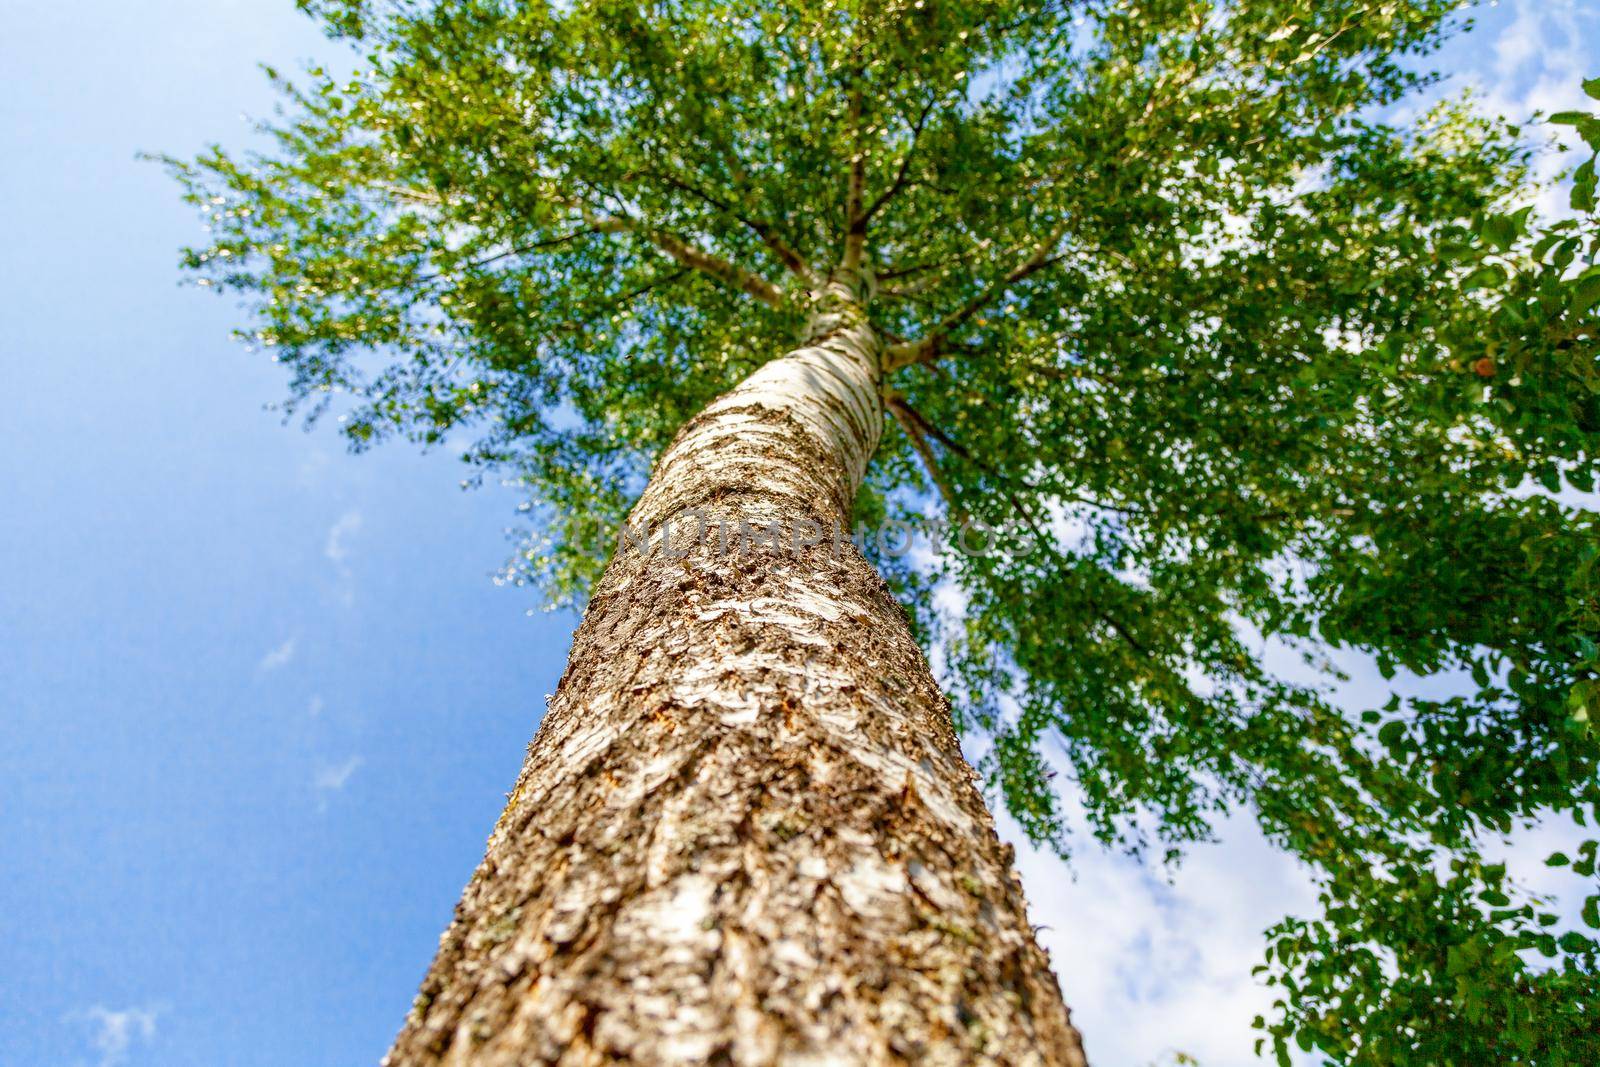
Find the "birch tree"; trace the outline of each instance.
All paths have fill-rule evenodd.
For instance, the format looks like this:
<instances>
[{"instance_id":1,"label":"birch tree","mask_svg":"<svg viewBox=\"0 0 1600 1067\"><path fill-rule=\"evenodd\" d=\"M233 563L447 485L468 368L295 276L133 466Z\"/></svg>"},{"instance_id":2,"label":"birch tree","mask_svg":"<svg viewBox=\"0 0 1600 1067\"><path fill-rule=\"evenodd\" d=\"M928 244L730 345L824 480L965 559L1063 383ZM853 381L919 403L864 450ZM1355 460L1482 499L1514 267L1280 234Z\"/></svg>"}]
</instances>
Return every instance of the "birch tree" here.
<instances>
[{"instance_id":1,"label":"birch tree","mask_svg":"<svg viewBox=\"0 0 1600 1067\"><path fill-rule=\"evenodd\" d=\"M1598 814L1596 524L1591 492L1599 421L1593 161L1578 176L1574 220L1543 230L1527 212L1524 135L1455 98L1421 109L1433 48L1464 25L1455 0L749 0L302 2L352 49L353 69L272 76L284 94L261 151L167 161L210 225L184 266L244 305L243 336L290 372L290 414L335 413L349 442L470 440L469 462L527 488L531 532L505 577L584 608L566 672L387 1063L1084 1064L1060 989L1104 980L1073 959L1045 960L985 799L1065 856L1085 840L1173 863L1227 812L1245 812L1316 876L1323 909L1273 924L1261 977L1281 991L1259 1045L1285 1062L1295 1046L1347 1064L1594 1063L1600 1056L1594 935L1524 892L1486 855L1518 824ZM1328 648L1364 654L1408 684L1376 708L1336 702ZM1564 863L1594 891L1595 844ZM1600 142L1593 116L1560 116ZM907 526L934 547L901 552Z\"/></svg>"}]
</instances>

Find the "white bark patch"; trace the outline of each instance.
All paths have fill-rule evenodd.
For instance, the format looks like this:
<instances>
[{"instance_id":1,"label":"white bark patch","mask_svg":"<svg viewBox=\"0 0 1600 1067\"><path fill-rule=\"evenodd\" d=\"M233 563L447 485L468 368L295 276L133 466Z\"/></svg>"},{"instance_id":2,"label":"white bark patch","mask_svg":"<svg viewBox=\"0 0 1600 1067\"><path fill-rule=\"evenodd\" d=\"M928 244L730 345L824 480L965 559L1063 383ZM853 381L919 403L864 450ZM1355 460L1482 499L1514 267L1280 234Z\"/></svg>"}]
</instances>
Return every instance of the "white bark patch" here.
<instances>
[{"instance_id":1,"label":"white bark patch","mask_svg":"<svg viewBox=\"0 0 1600 1067\"><path fill-rule=\"evenodd\" d=\"M847 905L860 914L871 917L903 906L907 883L904 871L899 867L886 863L872 851L861 851L851 866L834 874L832 880Z\"/></svg>"},{"instance_id":2,"label":"white bark patch","mask_svg":"<svg viewBox=\"0 0 1600 1067\"><path fill-rule=\"evenodd\" d=\"M692 964L717 948L720 936L708 922L712 915L711 902L716 889L715 884L705 877L691 874L679 876L668 884L654 888L635 898L618 918L618 934L630 940L653 942L657 946L660 960L669 963Z\"/></svg>"},{"instance_id":3,"label":"white bark patch","mask_svg":"<svg viewBox=\"0 0 1600 1067\"><path fill-rule=\"evenodd\" d=\"M821 601L806 602L766 597L745 601L722 600L706 605L698 617L699 621L713 621L730 615L757 625L775 625L791 630L795 639L809 643L821 643L818 639L807 635L806 630L819 621L831 621L838 618L838 611ZM818 610L819 606L827 610L827 615Z\"/></svg>"}]
</instances>

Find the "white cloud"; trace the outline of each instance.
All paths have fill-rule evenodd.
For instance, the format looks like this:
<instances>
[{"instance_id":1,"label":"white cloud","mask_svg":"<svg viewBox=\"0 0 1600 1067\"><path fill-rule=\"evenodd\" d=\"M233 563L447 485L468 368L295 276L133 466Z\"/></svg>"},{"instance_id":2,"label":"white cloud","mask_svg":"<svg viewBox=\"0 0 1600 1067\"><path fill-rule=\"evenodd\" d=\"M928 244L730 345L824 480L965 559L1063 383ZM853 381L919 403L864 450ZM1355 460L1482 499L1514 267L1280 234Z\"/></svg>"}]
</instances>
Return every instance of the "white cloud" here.
<instances>
[{"instance_id":1,"label":"white cloud","mask_svg":"<svg viewBox=\"0 0 1600 1067\"><path fill-rule=\"evenodd\" d=\"M280 645L264 654L258 664L258 672L263 674L277 670L287 665L293 660L296 651L297 639L291 636Z\"/></svg>"},{"instance_id":2,"label":"white cloud","mask_svg":"<svg viewBox=\"0 0 1600 1067\"><path fill-rule=\"evenodd\" d=\"M1017 865L1028 896L1030 920L1040 927L1039 941L1047 949L1091 1063L1133 1066L1173 1062L1178 1051L1195 1057L1205 1067L1258 1067L1250 1023L1256 1014L1270 1014L1271 992L1250 973L1262 960L1265 928L1288 913L1311 914L1316 902L1309 878L1296 861L1269 845L1248 817L1222 823L1219 843L1192 847L1182 866L1169 874L1142 861L1102 849L1085 835L1075 839L1079 846L1068 867L1051 854L1030 847L1010 818L1000 818L1000 833L1017 847Z\"/></svg>"},{"instance_id":3,"label":"white cloud","mask_svg":"<svg viewBox=\"0 0 1600 1067\"><path fill-rule=\"evenodd\" d=\"M352 509L343 514L330 528L325 541L324 554L329 560L339 563L347 559L349 554L348 540L361 530L363 523L363 516L359 510Z\"/></svg>"},{"instance_id":4,"label":"white cloud","mask_svg":"<svg viewBox=\"0 0 1600 1067\"><path fill-rule=\"evenodd\" d=\"M320 694L314 694L308 702L307 713L310 718L319 718L326 707L324 699Z\"/></svg>"},{"instance_id":5,"label":"white cloud","mask_svg":"<svg viewBox=\"0 0 1600 1067\"><path fill-rule=\"evenodd\" d=\"M1546 865L1547 858L1557 851L1573 856L1582 842L1593 836L1593 828L1580 826L1567 814L1559 816L1547 816L1536 825L1517 827L1507 840L1490 846L1486 851L1495 859L1506 864L1511 879L1522 888L1543 898L1551 911L1560 916L1563 924L1555 932L1565 929L1584 930L1580 915L1584 898L1595 891L1593 882L1573 873L1570 866L1550 867Z\"/></svg>"},{"instance_id":6,"label":"white cloud","mask_svg":"<svg viewBox=\"0 0 1600 1067\"><path fill-rule=\"evenodd\" d=\"M1515 123L1526 123L1536 111L1547 115L1564 110L1592 110L1594 103L1582 92L1581 81L1600 72L1592 56L1594 11L1580 8L1573 0L1511 0L1509 23L1501 28L1494 45L1492 62L1473 79L1485 105ZM1548 183L1562 169L1579 161L1568 155L1548 150L1537 155L1533 176ZM1565 189L1553 188L1541 195L1537 202L1540 213L1550 219L1570 214ZM1538 141L1554 136L1570 149L1579 142L1571 128L1542 125L1527 131Z\"/></svg>"},{"instance_id":7,"label":"white cloud","mask_svg":"<svg viewBox=\"0 0 1600 1067\"><path fill-rule=\"evenodd\" d=\"M318 766L313 777L313 786L320 793L328 793L342 791L365 760L357 754L338 764L323 763Z\"/></svg>"},{"instance_id":8,"label":"white cloud","mask_svg":"<svg viewBox=\"0 0 1600 1067\"><path fill-rule=\"evenodd\" d=\"M139 1007L116 1010L97 1005L72 1017L87 1022L93 1029L90 1039L93 1049L99 1056L98 1067L118 1067L128 1060L130 1051L137 1044L152 1042L156 1036L159 1007Z\"/></svg>"},{"instance_id":9,"label":"white cloud","mask_svg":"<svg viewBox=\"0 0 1600 1067\"><path fill-rule=\"evenodd\" d=\"M1544 40L1541 9L1551 0L1535 0L1534 4L1522 0L1515 0L1510 6L1514 13L1511 24L1500 33L1494 47L1495 59L1494 70L1498 80L1512 77L1524 63L1537 59L1546 44Z\"/></svg>"}]
</instances>

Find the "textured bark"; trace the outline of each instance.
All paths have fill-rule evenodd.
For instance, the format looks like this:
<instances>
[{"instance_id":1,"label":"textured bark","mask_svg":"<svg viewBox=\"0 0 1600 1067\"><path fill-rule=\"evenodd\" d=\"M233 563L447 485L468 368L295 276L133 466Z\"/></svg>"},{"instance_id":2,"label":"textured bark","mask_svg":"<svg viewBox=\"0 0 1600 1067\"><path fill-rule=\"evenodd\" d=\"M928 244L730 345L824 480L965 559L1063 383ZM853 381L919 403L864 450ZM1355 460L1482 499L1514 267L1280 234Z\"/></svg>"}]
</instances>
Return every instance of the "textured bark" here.
<instances>
[{"instance_id":1,"label":"textured bark","mask_svg":"<svg viewBox=\"0 0 1600 1067\"><path fill-rule=\"evenodd\" d=\"M1020 886L959 748L946 704L895 600L849 540L797 546L817 525L842 526L882 428L878 343L843 286L833 285L804 347L770 363L688 423L661 459L631 521L638 527L676 518L670 555L621 548L596 589L520 778L387 1063L394 1067L558 1064L1083 1064L1082 1051L1053 977L1027 923ZM697 545L695 509L711 522L780 523L786 543L754 545L710 534Z\"/></svg>"}]
</instances>

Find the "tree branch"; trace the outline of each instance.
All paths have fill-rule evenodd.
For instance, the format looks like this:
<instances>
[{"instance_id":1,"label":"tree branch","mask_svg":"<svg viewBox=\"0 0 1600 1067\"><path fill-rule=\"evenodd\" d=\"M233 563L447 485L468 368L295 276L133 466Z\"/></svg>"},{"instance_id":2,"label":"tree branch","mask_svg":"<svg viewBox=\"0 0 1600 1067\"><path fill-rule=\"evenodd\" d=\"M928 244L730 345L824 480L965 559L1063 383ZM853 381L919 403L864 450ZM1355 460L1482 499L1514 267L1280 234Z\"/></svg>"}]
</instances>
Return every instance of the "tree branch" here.
<instances>
[{"instance_id":1,"label":"tree branch","mask_svg":"<svg viewBox=\"0 0 1600 1067\"><path fill-rule=\"evenodd\" d=\"M936 260L916 262L904 267L892 268L876 273L877 279L881 282L918 275L963 263L975 255L987 250L993 242L986 238L976 242L965 252Z\"/></svg>"},{"instance_id":2,"label":"tree branch","mask_svg":"<svg viewBox=\"0 0 1600 1067\"><path fill-rule=\"evenodd\" d=\"M960 516L963 512L956 500L953 492L939 468L935 456L918 423L919 418L897 394L892 394L885 399L887 406L907 436L952 516Z\"/></svg>"},{"instance_id":3,"label":"tree branch","mask_svg":"<svg viewBox=\"0 0 1600 1067\"><path fill-rule=\"evenodd\" d=\"M463 266L469 270L479 269L504 259L542 249L555 247L572 242L588 235L600 232L598 228L591 226L566 234L533 242L528 244L510 247L500 252L467 263ZM446 276L448 272L440 270L416 277L413 281L429 284Z\"/></svg>"},{"instance_id":4,"label":"tree branch","mask_svg":"<svg viewBox=\"0 0 1600 1067\"><path fill-rule=\"evenodd\" d=\"M1090 609L1133 649L1156 665L1164 667L1145 645L1132 634L1124 624L1102 606L1098 599L1084 590L1084 598ZM1056 546L1054 539L1042 528L1032 512L1015 492L1008 492L1008 498L1013 507L1028 525L1037 541L1051 557L1064 567L1069 565L1068 559Z\"/></svg>"},{"instance_id":5,"label":"tree branch","mask_svg":"<svg viewBox=\"0 0 1600 1067\"><path fill-rule=\"evenodd\" d=\"M780 306L783 300L782 291L768 280L696 247L669 233L662 231L640 231L648 239L677 262L707 274L734 289L743 291L770 306Z\"/></svg>"},{"instance_id":6,"label":"tree branch","mask_svg":"<svg viewBox=\"0 0 1600 1067\"><path fill-rule=\"evenodd\" d=\"M953 514L959 514L952 492L937 470L932 452L924 436L929 435L994 477L1004 482L1003 476L978 460L966 449L925 418L898 393L890 393L885 403L908 434ZM1014 489L1008 487L1004 492L1013 509L1030 528L1039 544L1059 563L1065 565L1068 561L1056 547L1054 539L1041 525L1026 501ZM1143 655L1149 656L1149 650L1114 616L1107 611L1091 596L1085 596L1090 608L1126 642ZM1126 510L1064 493L1083 503L1119 511ZM1039 488L1024 480L1022 485L1032 492Z\"/></svg>"},{"instance_id":7,"label":"tree branch","mask_svg":"<svg viewBox=\"0 0 1600 1067\"><path fill-rule=\"evenodd\" d=\"M926 103L911 128L911 138L904 155L900 161L897 173L890 186L862 211L860 223L864 229L878 212L895 196L904 188L909 172L909 167L922 132L935 104L939 98L934 94Z\"/></svg>"},{"instance_id":8,"label":"tree branch","mask_svg":"<svg viewBox=\"0 0 1600 1067\"><path fill-rule=\"evenodd\" d=\"M970 318L1000 297L1008 287L1061 260L1065 255L1051 254L1067 231L1066 222L1056 227L1045 241L1039 244L1033 254L958 310L947 316L925 337L917 341L894 345L884 352L884 368L887 372L918 363L929 362L945 352L950 334Z\"/></svg>"},{"instance_id":9,"label":"tree branch","mask_svg":"<svg viewBox=\"0 0 1600 1067\"><path fill-rule=\"evenodd\" d=\"M730 288L747 293L769 306L779 306L783 301L783 291L766 279L702 249L666 231L647 226L639 220L624 216L598 217L584 204L580 209L589 223L597 230L610 233L625 232L634 234L648 241L678 263L706 274Z\"/></svg>"},{"instance_id":10,"label":"tree branch","mask_svg":"<svg viewBox=\"0 0 1600 1067\"><path fill-rule=\"evenodd\" d=\"M970 451L952 438L913 407L899 393L891 394L892 402L898 405L927 435L931 436L947 448L972 463L987 474L1003 482L1010 480L1005 475L974 457ZM1025 479L1019 479L1021 485L1030 491L1037 491L1039 487Z\"/></svg>"},{"instance_id":11,"label":"tree branch","mask_svg":"<svg viewBox=\"0 0 1600 1067\"><path fill-rule=\"evenodd\" d=\"M809 285L816 283L816 275L809 263L802 255L780 237L771 225L737 210L725 200L673 174L651 171L650 175L671 186L697 198L746 227L763 242L783 266Z\"/></svg>"}]
</instances>

